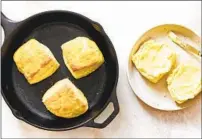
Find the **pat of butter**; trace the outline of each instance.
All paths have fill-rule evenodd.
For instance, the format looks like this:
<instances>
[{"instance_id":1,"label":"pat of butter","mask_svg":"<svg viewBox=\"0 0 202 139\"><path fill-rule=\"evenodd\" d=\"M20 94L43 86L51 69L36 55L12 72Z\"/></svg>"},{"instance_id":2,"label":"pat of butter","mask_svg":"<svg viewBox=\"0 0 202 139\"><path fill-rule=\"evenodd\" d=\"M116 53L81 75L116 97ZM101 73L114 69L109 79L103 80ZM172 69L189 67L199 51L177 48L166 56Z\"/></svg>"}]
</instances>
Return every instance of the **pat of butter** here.
<instances>
[{"instance_id":1,"label":"pat of butter","mask_svg":"<svg viewBox=\"0 0 202 139\"><path fill-rule=\"evenodd\" d=\"M148 40L150 41L145 42L138 51L134 56L133 54L132 60L139 72L146 78L150 81L154 83L157 83L165 74L169 72L175 63L176 61L176 54L174 50L167 45L158 43L153 40Z\"/></svg>"},{"instance_id":2,"label":"pat of butter","mask_svg":"<svg viewBox=\"0 0 202 139\"><path fill-rule=\"evenodd\" d=\"M192 99L201 92L201 69L199 65L193 64L194 63L190 61L186 63L188 64L182 63L176 67L173 71L169 76L167 79L168 89L170 93L172 98L178 103L180 104L188 100L188 99Z\"/></svg>"}]
</instances>

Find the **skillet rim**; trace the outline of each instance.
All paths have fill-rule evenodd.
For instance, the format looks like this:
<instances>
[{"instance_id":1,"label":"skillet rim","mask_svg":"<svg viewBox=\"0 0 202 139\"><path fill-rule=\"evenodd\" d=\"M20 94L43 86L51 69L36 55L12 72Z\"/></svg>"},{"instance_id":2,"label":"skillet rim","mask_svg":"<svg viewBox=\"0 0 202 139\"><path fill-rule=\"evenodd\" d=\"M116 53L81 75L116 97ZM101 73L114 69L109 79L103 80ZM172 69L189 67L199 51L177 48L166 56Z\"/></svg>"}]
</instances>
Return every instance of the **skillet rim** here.
<instances>
[{"instance_id":1,"label":"skillet rim","mask_svg":"<svg viewBox=\"0 0 202 139\"><path fill-rule=\"evenodd\" d=\"M76 16L92 24L95 24L101 28L101 31L98 31L94 28L97 32L101 33L104 38L108 43L112 50L114 59L115 61L114 66L116 66L116 73L114 81L115 81L111 92L110 95L105 103L96 115L94 116L89 117L88 120L86 120L82 122L81 123L71 127L61 128L48 128L44 126L41 126L37 124L31 122L25 118L19 115L18 116L18 111L13 108L12 107L8 101L1 86L1 93L5 101L12 113L16 118L29 124L40 129L51 131L63 131L70 130L81 127L87 127L89 126L85 126L92 121L102 113L111 101L113 104L113 96L117 98L116 89L118 81L119 75L119 66L117 54L113 44L108 36L101 25L97 22L79 13L74 12L66 10L48 10L50 11L46 11L40 12L26 18L26 19L16 22L17 25L19 22L19 26L15 27L10 33L7 37L5 36L3 44L0 49L4 48L5 46L4 44L10 39L13 34L13 32L19 28L21 26L22 26L30 20L38 16L42 16L47 14L62 13L67 14L71 14L72 16ZM4 35L6 33L5 29L4 31ZM114 107L118 107L120 106L115 106L114 104ZM97 127L93 127L91 128L95 128ZM3 57L2 55L1 58ZM109 123L110 124L112 121ZM119 105L118 103L117 105Z\"/></svg>"}]
</instances>

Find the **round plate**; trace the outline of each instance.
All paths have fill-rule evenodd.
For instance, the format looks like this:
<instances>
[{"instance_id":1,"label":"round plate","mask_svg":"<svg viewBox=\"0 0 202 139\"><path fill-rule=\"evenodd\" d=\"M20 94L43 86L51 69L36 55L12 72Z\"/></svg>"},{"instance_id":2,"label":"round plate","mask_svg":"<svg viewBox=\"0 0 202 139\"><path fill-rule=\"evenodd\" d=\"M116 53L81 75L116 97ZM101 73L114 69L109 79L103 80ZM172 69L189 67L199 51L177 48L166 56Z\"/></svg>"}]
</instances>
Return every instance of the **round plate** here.
<instances>
[{"instance_id":1,"label":"round plate","mask_svg":"<svg viewBox=\"0 0 202 139\"><path fill-rule=\"evenodd\" d=\"M171 97L169 92L167 88L166 80L168 75L164 76L158 83L154 84L149 81L142 76L138 71L135 66L132 62L132 54L133 56L144 42L150 39L153 39L159 42L162 42L167 44L174 48L177 54L177 63L183 62L188 60L191 59L199 63L201 62L201 58L197 56L191 54L187 52L174 43L169 39L167 35L169 31L172 31L179 35L183 40L195 47L197 47L201 46L200 37L195 34L194 32L187 28L180 25L170 24L164 24L166 25L161 25L153 28L148 31L142 35L138 41L136 42L131 51L129 57L127 73L129 83L135 94L144 102L148 105L154 108L168 111L179 110L195 104L195 103L199 102L201 97L201 93L194 98L180 105L175 102Z\"/></svg>"}]
</instances>

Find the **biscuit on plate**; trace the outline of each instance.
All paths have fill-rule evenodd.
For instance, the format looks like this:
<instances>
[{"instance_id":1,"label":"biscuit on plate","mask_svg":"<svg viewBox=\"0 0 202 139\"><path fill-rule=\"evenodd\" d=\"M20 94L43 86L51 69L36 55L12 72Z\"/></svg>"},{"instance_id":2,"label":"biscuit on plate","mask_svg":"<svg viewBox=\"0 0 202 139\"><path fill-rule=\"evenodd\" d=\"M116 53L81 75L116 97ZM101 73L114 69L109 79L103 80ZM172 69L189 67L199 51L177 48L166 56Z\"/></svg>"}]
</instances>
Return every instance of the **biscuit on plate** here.
<instances>
[{"instance_id":1,"label":"biscuit on plate","mask_svg":"<svg viewBox=\"0 0 202 139\"><path fill-rule=\"evenodd\" d=\"M139 72L146 78L150 81L154 83L157 83L164 75L168 73L175 64L176 60L176 54L174 50L172 48L165 44L160 44L153 40L148 40L150 41L145 42L136 53L132 56L132 60L136 67Z\"/></svg>"},{"instance_id":2,"label":"biscuit on plate","mask_svg":"<svg viewBox=\"0 0 202 139\"><path fill-rule=\"evenodd\" d=\"M185 64L186 63L182 63L176 67L168 77L167 79L168 89L170 93L172 98L178 103L180 104L188 100L188 99L192 99L201 92L201 69L200 65L192 64L194 63L190 61Z\"/></svg>"}]
</instances>

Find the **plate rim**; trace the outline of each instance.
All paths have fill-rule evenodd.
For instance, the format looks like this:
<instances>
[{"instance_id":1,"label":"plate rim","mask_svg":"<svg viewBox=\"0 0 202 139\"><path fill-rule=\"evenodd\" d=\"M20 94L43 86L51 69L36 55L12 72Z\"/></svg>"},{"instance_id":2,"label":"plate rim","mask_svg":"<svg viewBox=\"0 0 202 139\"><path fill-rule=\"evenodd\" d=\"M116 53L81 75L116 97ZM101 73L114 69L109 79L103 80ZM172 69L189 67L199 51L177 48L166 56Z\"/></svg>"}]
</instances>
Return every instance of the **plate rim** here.
<instances>
[{"instance_id":1,"label":"plate rim","mask_svg":"<svg viewBox=\"0 0 202 139\"><path fill-rule=\"evenodd\" d=\"M183 107L170 108L166 108L158 107L157 106L151 103L151 104L146 101L137 93L136 94L137 90L138 89L134 89L136 88L132 85L131 76L129 74L129 65L131 61L130 57L135 45L136 45L139 40L149 32L154 29L157 28L164 26L176 26L181 27L187 30L193 32L191 33L195 35L195 36L200 38L201 39L197 34L198 33L196 33L190 29L182 25L176 24L161 24L154 26L148 29L138 37L132 46L129 51L127 62L127 68L126 72L129 85L133 92L138 98L140 100L145 104L152 108L159 110L166 111L177 111L185 109L194 105L190 104L192 105L188 105ZM201 99L201 93L194 97L200 96L200 101Z\"/></svg>"}]
</instances>

